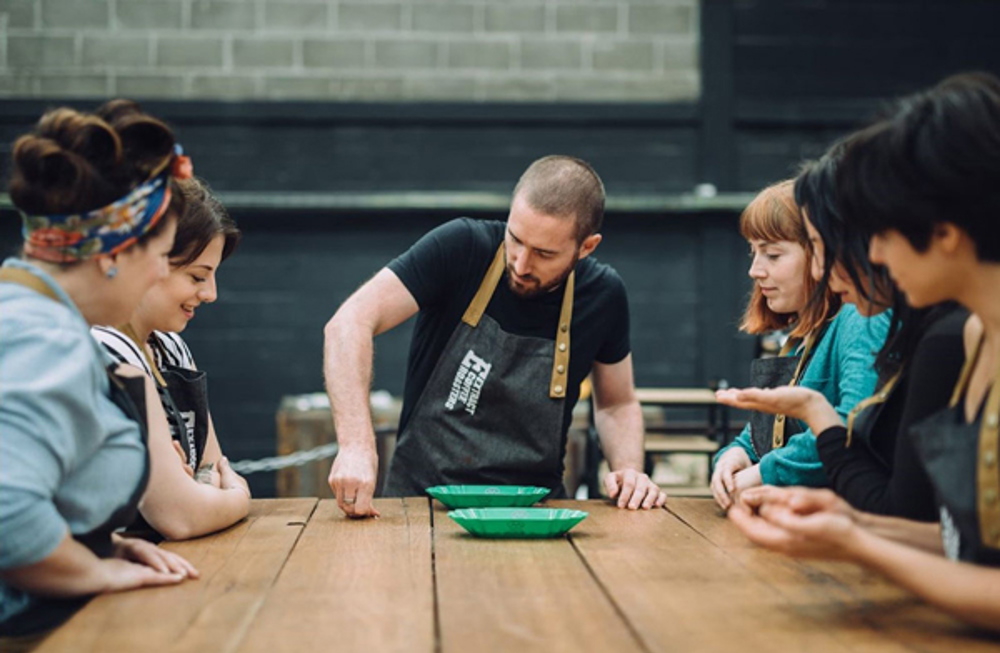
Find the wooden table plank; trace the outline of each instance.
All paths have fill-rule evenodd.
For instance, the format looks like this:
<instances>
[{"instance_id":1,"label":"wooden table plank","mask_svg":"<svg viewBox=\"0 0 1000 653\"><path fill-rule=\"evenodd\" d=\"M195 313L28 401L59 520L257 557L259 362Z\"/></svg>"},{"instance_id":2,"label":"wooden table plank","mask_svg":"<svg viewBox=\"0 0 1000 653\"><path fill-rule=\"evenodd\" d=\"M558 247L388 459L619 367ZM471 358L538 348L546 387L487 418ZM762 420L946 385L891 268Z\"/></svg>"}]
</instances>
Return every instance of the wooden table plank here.
<instances>
[{"instance_id":1,"label":"wooden table plank","mask_svg":"<svg viewBox=\"0 0 1000 653\"><path fill-rule=\"evenodd\" d=\"M615 535L603 538L571 536L574 543L650 651L708 651L737 649L741 651L903 651L908 650L861 623L841 620L842 607L836 596L830 594L822 576L811 582L804 577L797 580L798 593L790 594L785 588L763 580L724 549L715 545L667 510L640 512L621 511L611 505L598 505L591 512L597 530ZM706 503L703 499L672 500L673 504ZM718 517L723 527L736 529ZM755 571L766 574L766 567Z\"/></svg>"},{"instance_id":2,"label":"wooden table plank","mask_svg":"<svg viewBox=\"0 0 1000 653\"><path fill-rule=\"evenodd\" d=\"M37 653L74 652L172 651L196 653L233 651L240 642L294 546L317 503L315 499L284 499L280 500L253 500L248 519L218 534L184 542L168 543L163 546L184 556L199 569L202 578L175 586L98 596L44 642Z\"/></svg>"},{"instance_id":3,"label":"wooden table plank","mask_svg":"<svg viewBox=\"0 0 1000 653\"><path fill-rule=\"evenodd\" d=\"M846 633L863 625L870 627L907 650L951 652L956 651L997 651L997 638L984 638L982 633L960 623L887 580L856 565L838 562L797 560L758 548L749 541L725 519L713 500L687 500L683 501L668 501L668 509L715 545L721 547L745 566L749 573L769 584L798 606L815 605L817 587L827 592L837 609L824 609L821 616L818 608L811 608L810 613Z\"/></svg>"},{"instance_id":4,"label":"wooden table plank","mask_svg":"<svg viewBox=\"0 0 1000 653\"><path fill-rule=\"evenodd\" d=\"M435 501L434 522L434 541L441 648L442 653L530 652L637 651L643 650L567 539L529 540L478 539L469 535L450 519L442 505ZM594 537L609 537L586 519L574 529ZM591 502L563 502L563 506L588 509Z\"/></svg>"},{"instance_id":5,"label":"wooden table plank","mask_svg":"<svg viewBox=\"0 0 1000 653\"><path fill-rule=\"evenodd\" d=\"M380 652L434 652L434 609L430 521L428 499L376 499L382 517L377 520L352 520L345 518L333 500L322 500L239 650L243 653L274 653L318 650Z\"/></svg>"}]
</instances>

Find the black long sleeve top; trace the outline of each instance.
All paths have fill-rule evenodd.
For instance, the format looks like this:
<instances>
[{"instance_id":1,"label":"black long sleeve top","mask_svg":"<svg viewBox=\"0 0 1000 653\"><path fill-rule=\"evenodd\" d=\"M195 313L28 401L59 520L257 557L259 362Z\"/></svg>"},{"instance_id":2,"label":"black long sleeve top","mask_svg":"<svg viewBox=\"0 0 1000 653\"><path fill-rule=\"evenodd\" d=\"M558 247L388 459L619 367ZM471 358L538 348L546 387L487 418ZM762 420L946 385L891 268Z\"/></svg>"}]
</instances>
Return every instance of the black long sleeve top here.
<instances>
[{"instance_id":1,"label":"black long sleeve top","mask_svg":"<svg viewBox=\"0 0 1000 653\"><path fill-rule=\"evenodd\" d=\"M921 338L900 379L874 423L868 441L854 436L850 447L846 447L847 429L842 426L828 428L817 437L817 449L833 490L857 509L876 514L902 517L922 521L936 521L938 517L933 488L917 457L908 431L910 426L947 406L964 360L962 332L968 313L957 307L938 317Z\"/></svg>"}]
</instances>

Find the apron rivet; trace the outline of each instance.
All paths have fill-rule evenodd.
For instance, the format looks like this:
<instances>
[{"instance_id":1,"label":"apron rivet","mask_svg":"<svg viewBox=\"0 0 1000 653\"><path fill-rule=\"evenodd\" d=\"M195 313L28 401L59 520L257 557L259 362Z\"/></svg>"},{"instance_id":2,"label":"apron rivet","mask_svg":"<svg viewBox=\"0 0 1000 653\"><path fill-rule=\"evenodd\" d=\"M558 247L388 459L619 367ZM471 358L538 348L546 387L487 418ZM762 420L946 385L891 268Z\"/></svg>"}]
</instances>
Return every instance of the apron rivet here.
<instances>
[{"instance_id":1,"label":"apron rivet","mask_svg":"<svg viewBox=\"0 0 1000 653\"><path fill-rule=\"evenodd\" d=\"M558 394L562 394L563 392L563 386L559 385L556 385L554 389L555 393Z\"/></svg>"},{"instance_id":2,"label":"apron rivet","mask_svg":"<svg viewBox=\"0 0 1000 653\"><path fill-rule=\"evenodd\" d=\"M984 455L984 464L988 467L993 467L996 462L996 453L993 451L987 451Z\"/></svg>"},{"instance_id":3,"label":"apron rivet","mask_svg":"<svg viewBox=\"0 0 1000 653\"><path fill-rule=\"evenodd\" d=\"M992 489L987 489L984 494L984 499L987 505L991 505L995 504L997 500L997 495L996 491Z\"/></svg>"},{"instance_id":4,"label":"apron rivet","mask_svg":"<svg viewBox=\"0 0 1000 653\"><path fill-rule=\"evenodd\" d=\"M558 349L562 352L565 352L567 347L566 344L567 343L559 343Z\"/></svg>"},{"instance_id":5,"label":"apron rivet","mask_svg":"<svg viewBox=\"0 0 1000 653\"><path fill-rule=\"evenodd\" d=\"M784 420L784 415L779 414L779 415L776 416L776 421L781 422L785 421Z\"/></svg>"},{"instance_id":6,"label":"apron rivet","mask_svg":"<svg viewBox=\"0 0 1000 653\"><path fill-rule=\"evenodd\" d=\"M563 332L567 332L569 328L569 325L564 323L560 326L560 330Z\"/></svg>"},{"instance_id":7,"label":"apron rivet","mask_svg":"<svg viewBox=\"0 0 1000 653\"><path fill-rule=\"evenodd\" d=\"M565 366L560 364L560 365L557 366L557 373L562 374L565 372Z\"/></svg>"},{"instance_id":8,"label":"apron rivet","mask_svg":"<svg viewBox=\"0 0 1000 653\"><path fill-rule=\"evenodd\" d=\"M989 415L987 418L987 422L988 426L992 427L996 427L998 423L998 420L997 415Z\"/></svg>"}]
</instances>

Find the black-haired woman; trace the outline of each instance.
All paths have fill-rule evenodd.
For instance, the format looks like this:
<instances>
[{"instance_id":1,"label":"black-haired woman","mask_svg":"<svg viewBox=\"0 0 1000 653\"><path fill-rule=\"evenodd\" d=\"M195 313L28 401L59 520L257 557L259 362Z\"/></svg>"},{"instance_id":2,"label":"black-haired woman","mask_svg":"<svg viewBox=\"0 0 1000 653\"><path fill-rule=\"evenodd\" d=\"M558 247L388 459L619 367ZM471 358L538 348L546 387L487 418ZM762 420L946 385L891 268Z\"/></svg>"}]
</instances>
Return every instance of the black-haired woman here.
<instances>
[{"instance_id":1,"label":"black-haired woman","mask_svg":"<svg viewBox=\"0 0 1000 653\"><path fill-rule=\"evenodd\" d=\"M886 266L912 306L923 307L956 300L973 313L965 328L967 360L948 408L911 428L919 457L935 489L940 509L940 524L872 516L855 511L829 491L765 488L746 492L729 517L755 542L792 555L850 560L881 573L961 619L991 630L1000 630L1000 568L1000 475L998 471L1000 402L1000 186L1000 80L988 74L966 74L950 78L928 91L905 99L892 117L853 136L842 157L836 179L838 200L853 219L873 233L870 259Z\"/></svg>"}]
</instances>

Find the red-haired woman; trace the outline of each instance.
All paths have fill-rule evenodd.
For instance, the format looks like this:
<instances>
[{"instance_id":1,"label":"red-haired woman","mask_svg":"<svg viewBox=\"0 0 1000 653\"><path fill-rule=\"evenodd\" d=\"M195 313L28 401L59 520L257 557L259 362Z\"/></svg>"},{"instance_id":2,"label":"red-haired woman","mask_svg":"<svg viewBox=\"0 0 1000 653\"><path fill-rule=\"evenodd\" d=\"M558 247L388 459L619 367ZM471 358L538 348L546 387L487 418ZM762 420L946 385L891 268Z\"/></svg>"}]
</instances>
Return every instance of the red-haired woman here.
<instances>
[{"instance_id":1,"label":"red-haired woman","mask_svg":"<svg viewBox=\"0 0 1000 653\"><path fill-rule=\"evenodd\" d=\"M755 360L751 370L751 384L757 387L800 385L820 392L844 416L874 390L877 379L874 360L885 339L890 319L883 308L861 312L853 305L841 306L840 298L828 290L816 297L815 286L824 274L813 262L811 246L801 211L795 201L793 181L785 181L764 189L742 214L740 229L752 248L753 262L749 272L755 283L742 327L747 332L758 333L779 328L792 328L792 335L777 358ZM711 486L714 498L723 509L731 506L733 493L762 484L826 486L827 478L819 458L814 437L805 424L782 415L754 412L748 425L735 441L716 456Z\"/></svg>"}]
</instances>

